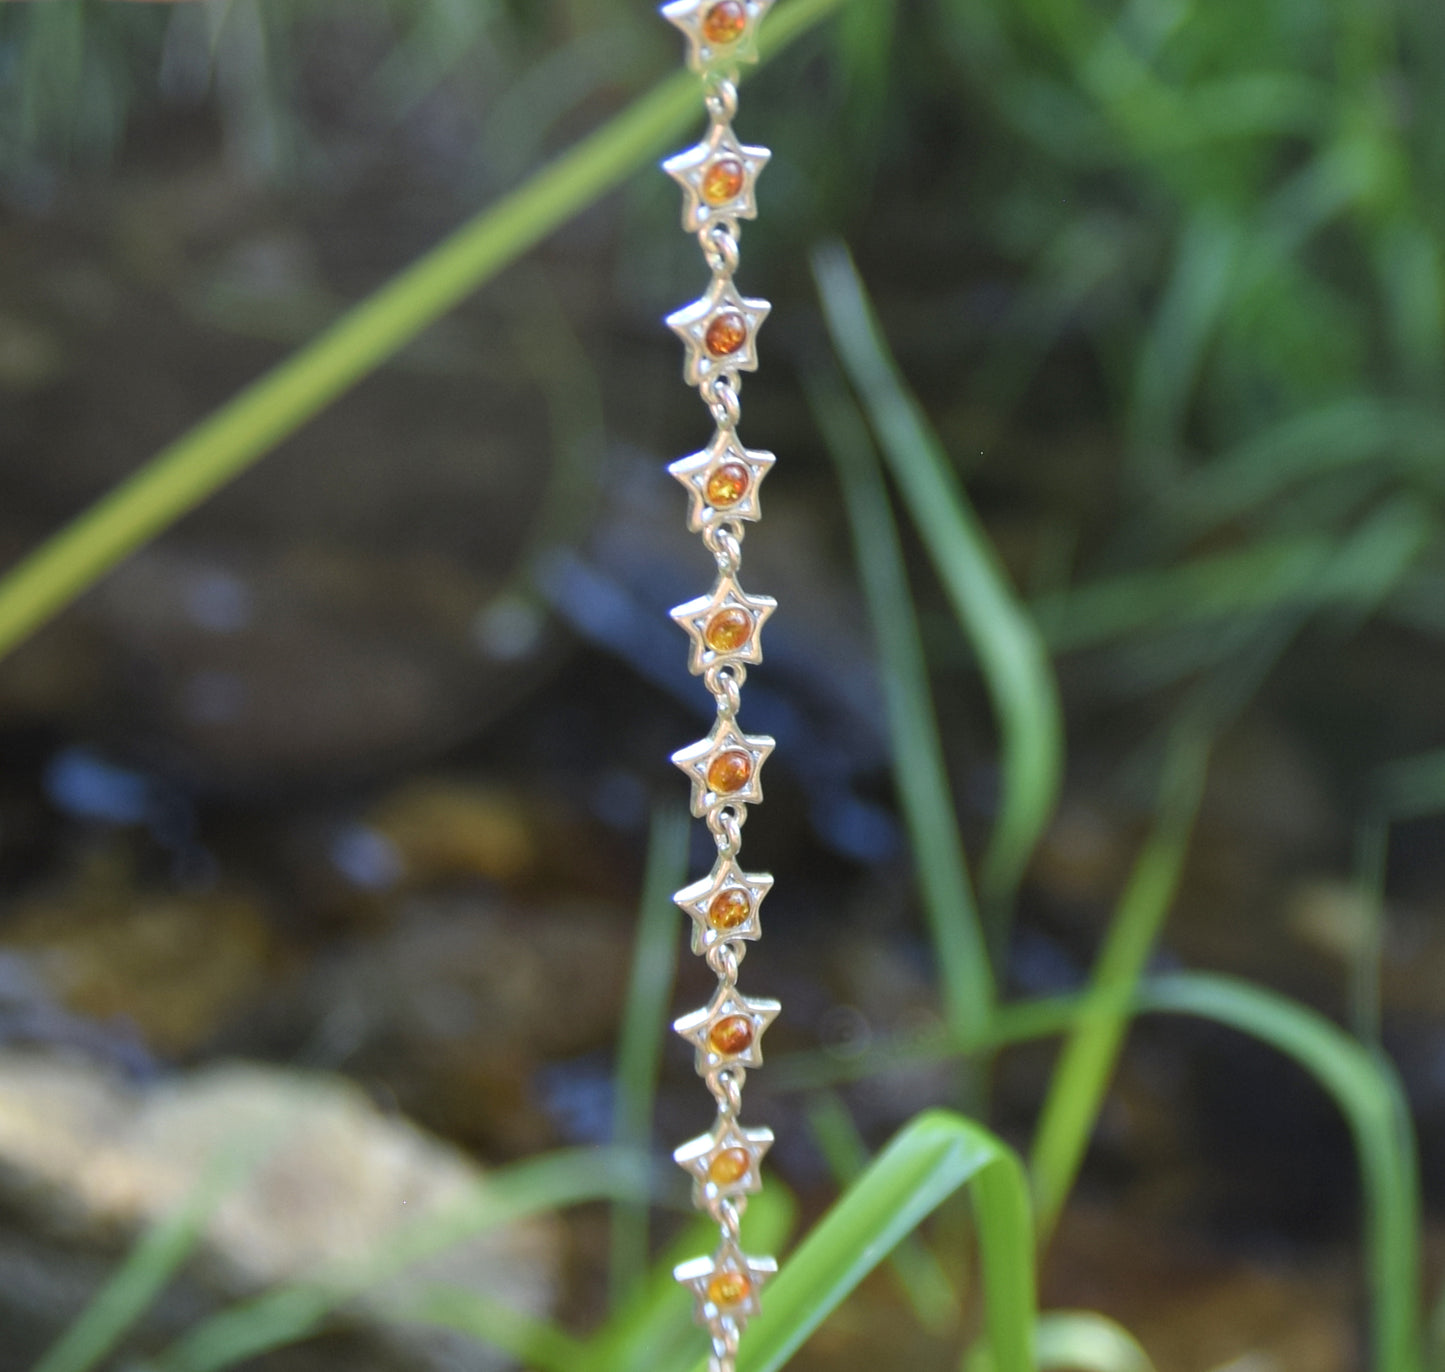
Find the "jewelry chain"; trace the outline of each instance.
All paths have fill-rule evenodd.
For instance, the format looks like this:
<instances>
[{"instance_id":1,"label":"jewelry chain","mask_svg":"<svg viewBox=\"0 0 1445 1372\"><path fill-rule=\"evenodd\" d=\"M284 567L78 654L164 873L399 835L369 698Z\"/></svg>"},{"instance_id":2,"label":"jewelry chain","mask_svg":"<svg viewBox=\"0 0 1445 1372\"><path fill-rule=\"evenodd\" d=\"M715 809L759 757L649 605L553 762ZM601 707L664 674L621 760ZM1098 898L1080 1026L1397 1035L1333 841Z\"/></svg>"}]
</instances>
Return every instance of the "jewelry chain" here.
<instances>
[{"instance_id":1,"label":"jewelry chain","mask_svg":"<svg viewBox=\"0 0 1445 1372\"><path fill-rule=\"evenodd\" d=\"M741 373L757 369L756 336L770 305L740 296L733 281L740 262L740 220L756 217L755 181L771 153L739 143L732 128L738 109L738 63L755 59L757 26L773 0L670 0L661 11L688 38L688 63L700 76L709 129L701 143L662 164L684 192L683 227L696 235L712 281L702 298L667 319L686 345L685 378L698 389L716 427L708 448L673 464L669 469L690 492L689 527L700 534L718 569L713 591L671 612L691 638L690 667L714 697L718 716L708 736L672 757L692 783L692 812L707 823L718 849L712 873L673 896L694 922L692 945L718 979L709 1005L680 1018L673 1027L694 1045L696 1068L717 1104L712 1129L676 1150L675 1160L692 1175L694 1203L719 1225L716 1253L680 1265L674 1275L693 1290L697 1319L712 1338L711 1372L733 1372L742 1327L759 1310L759 1288L777 1270L774 1259L744 1254L739 1229L749 1194L759 1189L761 1158L774 1139L768 1129L743 1127L740 1115L747 1069L761 1065L761 1036L780 1009L777 1002L744 996L736 984L748 942L760 936L759 907L772 885L771 875L745 872L737 865L749 804L761 801L760 771L774 740L742 732L737 720L748 665L761 661L760 631L776 602L744 592L739 584L745 523L759 518L758 486L775 460L772 454L745 448L739 438Z\"/></svg>"}]
</instances>

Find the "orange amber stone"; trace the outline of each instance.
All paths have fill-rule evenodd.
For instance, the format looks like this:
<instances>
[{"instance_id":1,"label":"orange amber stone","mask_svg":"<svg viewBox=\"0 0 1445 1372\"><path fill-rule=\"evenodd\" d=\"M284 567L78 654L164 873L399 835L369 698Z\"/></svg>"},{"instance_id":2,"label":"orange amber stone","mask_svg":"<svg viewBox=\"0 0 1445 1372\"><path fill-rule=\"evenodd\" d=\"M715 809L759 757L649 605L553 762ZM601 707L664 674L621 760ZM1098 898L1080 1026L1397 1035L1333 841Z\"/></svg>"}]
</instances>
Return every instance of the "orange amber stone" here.
<instances>
[{"instance_id":1,"label":"orange amber stone","mask_svg":"<svg viewBox=\"0 0 1445 1372\"><path fill-rule=\"evenodd\" d=\"M738 1306L747 1300L752 1292L752 1282L746 1274L739 1272L722 1272L715 1275L710 1281L707 1288L708 1299L714 1305L720 1308L728 1308Z\"/></svg>"},{"instance_id":2,"label":"orange amber stone","mask_svg":"<svg viewBox=\"0 0 1445 1372\"><path fill-rule=\"evenodd\" d=\"M736 311L728 310L716 315L707 328L704 337L704 343L709 354L718 358L732 355L741 349L747 341L747 329L745 319Z\"/></svg>"},{"instance_id":3,"label":"orange amber stone","mask_svg":"<svg viewBox=\"0 0 1445 1372\"><path fill-rule=\"evenodd\" d=\"M713 651L721 653L734 652L746 645L752 633L752 617L745 611L738 608L730 608L719 611L706 623L704 630L704 640Z\"/></svg>"},{"instance_id":4,"label":"orange amber stone","mask_svg":"<svg viewBox=\"0 0 1445 1372\"><path fill-rule=\"evenodd\" d=\"M705 491L709 504L715 507L725 507L734 504L746 494L750 485L750 474L746 466L737 462L726 462L721 464L712 472L707 481Z\"/></svg>"},{"instance_id":5,"label":"orange amber stone","mask_svg":"<svg viewBox=\"0 0 1445 1372\"><path fill-rule=\"evenodd\" d=\"M753 1043L754 1031L752 1022L747 1016L733 1015L719 1020L709 1032L709 1044L713 1051L726 1056L733 1056L745 1052Z\"/></svg>"},{"instance_id":6,"label":"orange amber stone","mask_svg":"<svg viewBox=\"0 0 1445 1372\"><path fill-rule=\"evenodd\" d=\"M708 1170L708 1180L720 1186L731 1185L741 1180L747 1175L751 1161L746 1150L737 1147L724 1150L713 1159Z\"/></svg>"},{"instance_id":7,"label":"orange amber stone","mask_svg":"<svg viewBox=\"0 0 1445 1372\"><path fill-rule=\"evenodd\" d=\"M751 780L753 768L752 759L748 754L740 750L733 749L720 754L712 760L707 771L707 782L710 789L718 794L728 794L744 789Z\"/></svg>"},{"instance_id":8,"label":"orange amber stone","mask_svg":"<svg viewBox=\"0 0 1445 1372\"><path fill-rule=\"evenodd\" d=\"M739 928L751 918L752 906L748 893L739 888L729 888L714 896L708 907L708 923L715 931L726 932Z\"/></svg>"},{"instance_id":9,"label":"orange amber stone","mask_svg":"<svg viewBox=\"0 0 1445 1372\"><path fill-rule=\"evenodd\" d=\"M702 32L709 43L719 45L731 44L741 37L747 27L747 11L741 0L720 0L706 11L702 20Z\"/></svg>"},{"instance_id":10,"label":"orange amber stone","mask_svg":"<svg viewBox=\"0 0 1445 1372\"><path fill-rule=\"evenodd\" d=\"M721 158L708 165L704 172L701 183L702 197L708 205L716 207L727 203L737 197L744 185L745 173L742 164L734 158Z\"/></svg>"}]
</instances>

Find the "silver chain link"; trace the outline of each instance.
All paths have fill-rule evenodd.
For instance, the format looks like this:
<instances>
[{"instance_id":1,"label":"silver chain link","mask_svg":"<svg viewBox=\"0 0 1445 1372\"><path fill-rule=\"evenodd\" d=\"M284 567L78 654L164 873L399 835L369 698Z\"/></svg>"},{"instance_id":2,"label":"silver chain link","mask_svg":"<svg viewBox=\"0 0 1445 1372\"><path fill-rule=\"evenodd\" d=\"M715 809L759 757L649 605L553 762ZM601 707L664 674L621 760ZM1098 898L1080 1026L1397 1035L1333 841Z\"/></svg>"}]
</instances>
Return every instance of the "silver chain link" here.
<instances>
[{"instance_id":1,"label":"silver chain link","mask_svg":"<svg viewBox=\"0 0 1445 1372\"><path fill-rule=\"evenodd\" d=\"M716 702L717 719L709 738L675 756L694 784L694 812L704 818L718 848L713 875L674 897L699 923L695 946L719 981L710 1006L680 1019L676 1028L696 1045L698 1071L716 1101L717 1115L710 1133L678 1149L678 1160L695 1175L695 1198L719 1224L719 1247L714 1257L683 1264L676 1274L695 1290L699 1318L712 1340L711 1372L733 1372L740 1330L758 1307L757 1289L776 1266L772 1259L745 1257L739 1243L747 1192L758 1189L757 1167L772 1134L743 1128L739 1120L747 1068L761 1062L758 1040L779 1007L740 994L737 980L749 939L758 937L757 904L772 884L767 874L745 874L736 866L749 805L762 798L757 774L773 740L742 734L737 722L748 664L760 661L759 629L774 602L744 594L739 586L745 520L758 517L752 488L773 460L771 454L750 453L739 441L741 371L756 367L755 334L769 306L740 296L733 283L740 264L741 219L755 215L753 181L770 154L764 149L742 147L732 132L739 105L737 62L755 56L756 28L773 0L669 0L662 13L687 36L691 68L699 72L709 129L700 144L663 164L688 197L683 223L695 232L712 282L700 301L668 319L688 347L688 380L696 383L717 429L712 447L671 469L692 485L692 521L717 565L714 593L672 612L694 639L692 666Z\"/></svg>"}]
</instances>

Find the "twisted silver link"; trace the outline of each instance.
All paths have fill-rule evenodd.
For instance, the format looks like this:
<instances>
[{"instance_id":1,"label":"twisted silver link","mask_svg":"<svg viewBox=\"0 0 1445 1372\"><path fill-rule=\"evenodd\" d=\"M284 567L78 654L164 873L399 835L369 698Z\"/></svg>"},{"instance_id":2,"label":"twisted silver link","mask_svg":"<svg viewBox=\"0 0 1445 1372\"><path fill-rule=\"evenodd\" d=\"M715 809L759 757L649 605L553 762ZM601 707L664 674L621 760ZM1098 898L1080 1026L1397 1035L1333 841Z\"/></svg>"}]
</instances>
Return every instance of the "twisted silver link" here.
<instances>
[{"instance_id":1,"label":"twisted silver link","mask_svg":"<svg viewBox=\"0 0 1445 1372\"><path fill-rule=\"evenodd\" d=\"M704 80L704 99L710 121L715 124L731 124L736 117L739 104L736 71L713 70Z\"/></svg>"},{"instance_id":2,"label":"twisted silver link","mask_svg":"<svg viewBox=\"0 0 1445 1372\"><path fill-rule=\"evenodd\" d=\"M714 1090L717 1096L720 1112L729 1118L736 1118L741 1109L741 1092L746 1073L736 1069L726 1069L714 1074L712 1080L715 1084Z\"/></svg>"},{"instance_id":3,"label":"twisted silver link","mask_svg":"<svg viewBox=\"0 0 1445 1372\"><path fill-rule=\"evenodd\" d=\"M740 1223L771 1133L742 1127L739 1120L747 1069L762 1062L758 1039L778 1010L777 1003L747 997L736 989L741 965L759 930L757 906L772 884L770 875L743 873L737 864L750 804L762 798L757 774L773 740L744 734L738 722L748 663L760 661L759 633L774 604L770 597L747 596L737 584L746 526L758 513L752 487L773 461L772 455L748 451L739 441L741 373L757 367L755 335L770 306L741 296L733 284L741 262L741 219L756 215L754 179L771 154L741 145L732 129L739 107L737 62L756 56L756 25L772 0L748 0L724 7L707 0L672 0L663 11L687 35L692 68L699 72L709 129L703 141L664 164L685 190L684 225L696 235L712 284L702 299L668 317L688 348L686 376L697 388L717 430L711 447L672 466L692 492L691 528L698 529L718 571L713 592L672 612L694 638L690 664L714 699L718 718L710 735L674 758L692 778L694 813L704 816L719 855L712 874L674 897L700 923L693 944L717 979L717 991L709 1005L677 1021L677 1029L695 1044L697 1070L716 1103L718 1117L709 1133L679 1148L676 1159L702 1180L723 1157L747 1156L747 1168L730 1181L695 1185L695 1196L719 1226L716 1255L681 1265L676 1276L693 1288L699 1318L711 1338L710 1372L734 1372L740 1330L758 1308L758 1287L777 1266L771 1259L746 1257L740 1247ZM726 31L740 11L739 30Z\"/></svg>"},{"instance_id":4,"label":"twisted silver link","mask_svg":"<svg viewBox=\"0 0 1445 1372\"><path fill-rule=\"evenodd\" d=\"M709 815L707 822L716 840L720 856L727 858L735 858L740 850L742 839L741 829L746 820L747 811L731 807L720 807Z\"/></svg>"},{"instance_id":5,"label":"twisted silver link","mask_svg":"<svg viewBox=\"0 0 1445 1372\"><path fill-rule=\"evenodd\" d=\"M719 716L733 718L741 707L741 688L746 678L746 668L740 664L719 665L714 663L705 670L704 679L707 689L714 695Z\"/></svg>"},{"instance_id":6,"label":"twisted silver link","mask_svg":"<svg viewBox=\"0 0 1445 1372\"><path fill-rule=\"evenodd\" d=\"M720 573L725 576L736 576L741 567L743 527L735 521L717 521L708 525L702 532L703 542L713 554Z\"/></svg>"},{"instance_id":7,"label":"twisted silver link","mask_svg":"<svg viewBox=\"0 0 1445 1372\"><path fill-rule=\"evenodd\" d=\"M740 227L736 219L726 219L715 223L699 232L698 236L706 264L716 277L729 282L740 266Z\"/></svg>"}]
</instances>

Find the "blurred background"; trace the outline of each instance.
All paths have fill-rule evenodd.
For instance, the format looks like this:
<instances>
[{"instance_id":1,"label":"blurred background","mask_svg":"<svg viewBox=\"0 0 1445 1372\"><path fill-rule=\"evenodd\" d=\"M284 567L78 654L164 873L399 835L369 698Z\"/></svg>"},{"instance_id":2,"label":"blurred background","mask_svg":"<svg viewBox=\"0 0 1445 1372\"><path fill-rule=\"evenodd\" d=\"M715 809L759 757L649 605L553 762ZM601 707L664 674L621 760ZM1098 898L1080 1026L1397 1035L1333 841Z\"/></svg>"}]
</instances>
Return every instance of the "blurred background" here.
<instances>
[{"instance_id":1,"label":"blurred background","mask_svg":"<svg viewBox=\"0 0 1445 1372\"><path fill-rule=\"evenodd\" d=\"M899 362L1053 655L1069 747L1062 794L994 951L1009 996L1079 988L1152 815L1160 742L1180 717L1204 719L1215 740L1206 799L1157 963L1235 973L1297 998L1386 1047L1402 1074L1419 1132L1431 1253L1444 1250L1445 984L1445 658L1445 9L1428 0L852 0L748 82L738 133L775 151L745 240L741 287L773 301L742 434L780 456L747 550L747 586L781 601L742 719L779 740L746 855L778 879L744 989L784 1001L747 1113L779 1132L771 1169L813 1216L837 1192L825 1121L839 1101L867 1148L957 1088L949 1066L870 1072L823 1107L785 1060L853 1062L875 1042L939 1025L937 978L890 771L882 689L838 482L802 384L834 367L808 261L818 243L847 241ZM200 1185L222 1188L201 1249L106 1366L204 1366L150 1361L228 1301L387 1242L399 1204L444 1211L482 1170L612 1136L614 1068L650 832L676 835L686 787L666 759L711 717L666 609L707 589L711 571L664 465L710 437L662 318L706 284L669 179L644 164L0 662L0 1370L33 1367L146 1227ZM0 5L0 557L7 566L438 241L676 70L681 44L648 4L601 0L238 0L148 5L59 1ZM1324 1094L1293 1066L1223 1029L1147 1019L1133 1034L1042 1277L1045 1305L1100 1308L1134 1330L1163 1372L1364 1367L1358 1185L1349 1135ZM437 1277L583 1332L606 1307L606 1216L584 1206L447 1249ZM975 657L906 518L901 529L965 848L980 854L998 803L998 739ZM366 1300L319 1321L316 1336L245 1364L272 1370L498 1368L531 1364L397 1322ZM798 1355L797 1368L955 1367L957 1328L925 1321L880 1277ZM1055 1050L1045 1043L995 1060L986 1113L1006 1139L1027 1139ZM705 1127L710 1106L669 1033L656 1105L658 1153ZM248 1182L213 1180L230 1144L283 1118L303 1121ZM678 1014L707 995L707 972L683 956L669 1005ZM696 825L689 878L709 860Z\"/></svg>"}]
</instances>

